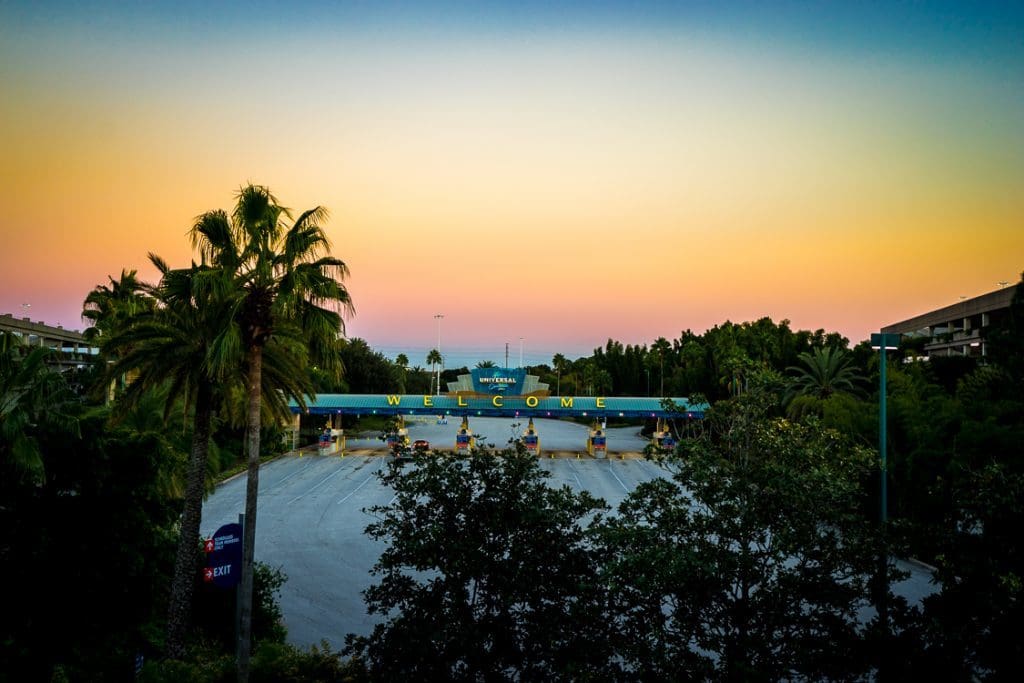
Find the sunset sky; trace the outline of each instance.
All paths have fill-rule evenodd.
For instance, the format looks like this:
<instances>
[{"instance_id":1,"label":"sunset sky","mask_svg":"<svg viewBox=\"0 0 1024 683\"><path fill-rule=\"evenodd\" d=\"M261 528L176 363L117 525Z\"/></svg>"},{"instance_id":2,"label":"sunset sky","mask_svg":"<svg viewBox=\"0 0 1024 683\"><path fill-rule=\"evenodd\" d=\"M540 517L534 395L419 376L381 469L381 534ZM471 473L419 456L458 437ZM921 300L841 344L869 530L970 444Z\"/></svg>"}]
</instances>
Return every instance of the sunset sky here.
<instances>
[{"instance_id":1,"label":"sunset sky","mask_svg":"<svg viewBox=\"0 0 1024 683\"><path fill-rule=\"evenodd\" d=\"M795 328L838 330L856 343L881 326L1019 280L1024 263L1024 3L929 2L537 3L522 0L500 3L185 3L0 2L0 312L80 329L81 302L90 289L129 267L152 279L147 251L183 267L192 256L186 234L196 214L230 206L240 184L264 183L289 207L327 206L334 254L348 262L355 313L347 331L389 354L405 349L415 364L436 341L435 313L443 313L442 346L498 359L508 341L517 360L521 336L528 362L550 361L551 354L584 355L609 338L643 344L728 320L789 319Z\"/></svg>"}]
</instances>

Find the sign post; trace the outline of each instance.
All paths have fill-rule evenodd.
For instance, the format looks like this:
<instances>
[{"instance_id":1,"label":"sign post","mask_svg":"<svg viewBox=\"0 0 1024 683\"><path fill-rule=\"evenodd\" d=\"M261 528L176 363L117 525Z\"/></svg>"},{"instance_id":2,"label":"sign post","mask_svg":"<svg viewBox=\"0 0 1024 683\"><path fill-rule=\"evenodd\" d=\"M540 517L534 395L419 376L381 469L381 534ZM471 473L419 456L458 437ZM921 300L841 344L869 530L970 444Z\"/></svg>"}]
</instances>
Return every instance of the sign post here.
<instances>
[{"instance_id":1,"label":"sign post","mask_svg":"<svg viewBox=\"0 0 1024 683\"><path fill-rule=\"evenodd\" d=\"M203 576L204 582L213 584L222 588L232 588L237 585L241 577L242 543L242 528L240 524L233 523L224 525L218 529L212 537L204 541L204 550L207 556L206 565L203 570Z\"/></svg>"}]
</instances>

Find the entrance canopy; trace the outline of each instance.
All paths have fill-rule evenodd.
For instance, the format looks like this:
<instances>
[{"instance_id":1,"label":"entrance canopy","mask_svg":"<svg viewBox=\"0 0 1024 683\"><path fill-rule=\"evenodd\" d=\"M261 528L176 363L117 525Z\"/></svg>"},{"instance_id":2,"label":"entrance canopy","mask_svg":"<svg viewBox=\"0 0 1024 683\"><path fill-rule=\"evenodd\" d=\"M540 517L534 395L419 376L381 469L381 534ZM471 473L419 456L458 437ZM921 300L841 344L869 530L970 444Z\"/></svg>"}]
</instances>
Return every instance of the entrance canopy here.
<instances>
[{"instance_id":1,"label":"entrance canopy","mask_svg":"<svg viewBox=\"0 0 1024 683\"><path fill-rule=\"evenodd\" d=\"M501 417L506 416L541 417L591 417L602 419L618 417L641 418L703 418L708 403L691 404L686 397L661 398L651 397L569 397L509 396L502 395L482 396L446 395L442 396L416 395L318 394L315 399L307 399L307 413L323 415L331 414L354 415L436 415ZM298 405L291 401L290 406L294 413L300 412ZM672 401L671 409L666 409L663 401Z\"/></svg>"}]
</instances>

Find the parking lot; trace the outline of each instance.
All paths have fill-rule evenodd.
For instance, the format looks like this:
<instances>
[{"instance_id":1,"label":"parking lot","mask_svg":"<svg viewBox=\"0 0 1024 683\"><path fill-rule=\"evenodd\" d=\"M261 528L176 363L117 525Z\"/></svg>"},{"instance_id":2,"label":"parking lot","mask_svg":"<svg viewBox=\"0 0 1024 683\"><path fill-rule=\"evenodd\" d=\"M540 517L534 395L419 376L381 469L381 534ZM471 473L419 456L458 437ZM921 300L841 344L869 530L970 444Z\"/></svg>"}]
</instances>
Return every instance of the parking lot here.
<instances>
[{"instance_id":1,"label":"parking lot","mask_svg":"<svg viewBox=\"0 0 1024 683\"><path fill-rule=\"evenodd\" d=\"M372 519L366 509L393 501L393 491L383 486L376 475L389 459L381 451L361 453L356 441L346 457L290 454L277 459L261 468L256 550L257 560L282 569L288 577L281 593L281 604L291 643L305 647L325 639L335 648L341 647L348 632L364 634L370 631L377 618L367 615L360 593L373 582L369 572L383 547L362 534ZM588 491L614 507L637 485L670 474L656 464L631 455L624 458L594 459L585 454L586 427L572 423L537 420L543 449L552 441L561 454L558 458L541 457L539 463L550 474L552 485ZM204 505L202 532L207 537L223 524L235 521L244 508L246 478L244 474L222 484ZM449 419L448 425L438 425L433 421L410 424L410 439L426 438L434 448L452 448L458 420ZM487 418L471 421L471 427L485 435L489 443L503 444L515 433L507 419ZM609 431L609 449L632 453L642 448L643 440L636 435L637 427ZM930 591L925 570L905 564L913 575L898 590L914 600ZM366 444L380 450L384 444L375 440Z\"/></svg>"}]
</instances>

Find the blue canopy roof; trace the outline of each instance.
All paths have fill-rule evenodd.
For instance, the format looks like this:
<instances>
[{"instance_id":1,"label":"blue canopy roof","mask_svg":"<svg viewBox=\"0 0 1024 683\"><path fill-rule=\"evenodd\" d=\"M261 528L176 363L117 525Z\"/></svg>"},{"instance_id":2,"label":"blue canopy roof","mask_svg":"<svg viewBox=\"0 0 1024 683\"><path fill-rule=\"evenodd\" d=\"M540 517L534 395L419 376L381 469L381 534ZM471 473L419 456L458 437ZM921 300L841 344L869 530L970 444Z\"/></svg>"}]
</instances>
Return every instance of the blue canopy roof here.
<instances>
[{"instance_id":1,"label":"blue canopy roof","mask_svg":"<svg viewBox=\"0 0 1024 683\"><path fill-rule=\"evenodd\" d=\"M654 397L578 397L493 396L489 397L410 395L397 394L383 395L351 394L318 394L314 399L307 399L307 413L312 414L452 415L459 416L507 416L552 417L574 416L653 418L678 417L702 418L708 403L691 404L686 396L666 399ZM294 401L289 404L293 412L300 412L298 405ZM672 409L666 409L662 401L672 401Z\"/></svg>"}]
</instances>

